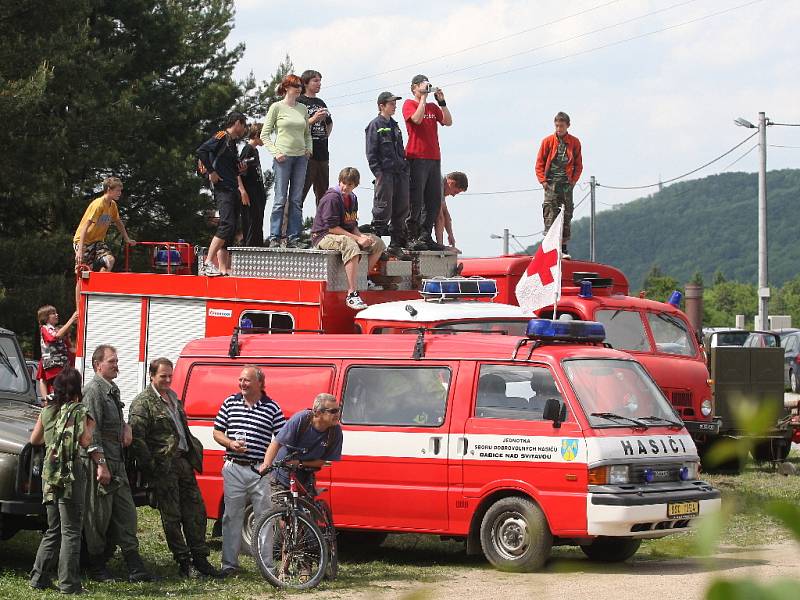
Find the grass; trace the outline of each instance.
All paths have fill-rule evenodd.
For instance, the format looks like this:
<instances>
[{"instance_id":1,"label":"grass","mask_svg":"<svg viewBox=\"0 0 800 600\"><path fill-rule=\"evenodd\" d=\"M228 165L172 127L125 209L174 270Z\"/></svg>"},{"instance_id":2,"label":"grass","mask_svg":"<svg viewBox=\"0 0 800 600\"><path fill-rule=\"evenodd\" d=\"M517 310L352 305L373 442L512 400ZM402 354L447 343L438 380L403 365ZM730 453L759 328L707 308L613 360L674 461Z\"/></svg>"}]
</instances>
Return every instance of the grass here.
<instances>
[{"instance_id":1,"label":"grass","mask_svg":"<svg viewBox=\"0 0 800 600\"><path fill-rule=\"evenodd\" d=\"M432 581L445 578L455 570L478 574L491 568L481 556L466 556L462 543L440 540L433 536L411 535L391 535L382 547L364 556L348 554L344 548L337 580L320 586L331 594L346 597L349 591L373 587L377 590L395 581ZM92 598L108 599L181 597L218 600L222 595L243 600L259 597L286 598L287 594L273 589L258 573L251 557L242 556L243 573L235 578L223 581L198 580L188 581L178 578L176 566L166 546L157 511L143 507L139 511L139 537L142 555L150 568L162 578L160 582L148 584L102 584L87 582ZM777 474L771 466L750 463L740 476L708 475L704 477L723 492L723 505L732 512L719 538L722 545L741 547L773 543L789 537L788 533L763 512L764 507L770 500L785 500L800 505L800 481L797 476L785 477ZM10 540L0 543L0 597L11 600L49 599L59 597L58 591L34 592L27 586L27 577L38 545L39 535L34 532L22 532ZM645 542L637 554L637 559L656 560L700 555L697 533L688 533ZM579 549L565 547L552 550L555 557L583 559ZM212 563L220 564L221 539L210 539ZM125 568L119 553L109 566L116 575L125 575ZM789 460L800 470L800 457L793 454Z\"/></svg>"}]
</instances>

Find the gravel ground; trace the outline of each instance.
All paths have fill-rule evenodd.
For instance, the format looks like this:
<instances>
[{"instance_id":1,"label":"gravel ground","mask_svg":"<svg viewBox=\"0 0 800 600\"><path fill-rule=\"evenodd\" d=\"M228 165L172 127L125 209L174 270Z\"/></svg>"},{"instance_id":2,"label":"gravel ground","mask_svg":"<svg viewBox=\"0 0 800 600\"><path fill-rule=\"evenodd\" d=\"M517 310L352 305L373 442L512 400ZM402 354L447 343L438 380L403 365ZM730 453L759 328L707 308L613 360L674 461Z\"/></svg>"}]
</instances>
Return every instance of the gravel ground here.
<instances>
[{"instance_id":1,"label":"gravel ground","mask_svg":"<svg viewBox=\"0 0 800 600\"><path fill-rule=\"evenodd\" d=\"M385 599L428 600L494 598L505 600L568 600L572 598L583 598L623 600L663 599L676 600L694 600L703 598L707 587L717 578L731 579L749 577L765 582L785 578L796 578L800 573L800 544L791 541L773 545L754 548L724 547L707 560L694 558L680 559L638 560L634 558L624 563L605 565L576 559L554 558L548 562L543 572L527 574L511 574L488 569L457 569L448 574L447 578L433 583L422 584L412 581L376 581L366 590L326 591L302 595L317 600L346 599L350 600Z\"/></svg>"}]
</instances>

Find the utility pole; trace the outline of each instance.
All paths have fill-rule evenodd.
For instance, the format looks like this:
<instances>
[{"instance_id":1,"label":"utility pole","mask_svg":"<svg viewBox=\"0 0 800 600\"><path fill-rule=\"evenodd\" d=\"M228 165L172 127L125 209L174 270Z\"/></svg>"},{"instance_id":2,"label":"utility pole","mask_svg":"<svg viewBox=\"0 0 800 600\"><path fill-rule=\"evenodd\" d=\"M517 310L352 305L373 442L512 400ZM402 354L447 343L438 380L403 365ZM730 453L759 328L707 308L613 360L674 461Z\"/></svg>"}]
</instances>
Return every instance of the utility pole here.
<instances>
[{"instance_id":1,"label":"utility pole","mask_svg":"<svg viewBox=\"0 0 800 600\"><path fill-rule=\"evenodd\" d=\"M766 165L767 161L766 130L768 122L764 112L759 112L758 127L759 131L759 148L760 152L759 163L758 190L758 268L759 328L763 330L768 329L768 306L770 294L768 283L767 228L767 194Z\"/></svg>"},{"instance_id":2,"label":"utility pole","mask_svg":"<svg viewBox=\"0 0 800 600\"><path fill-rule=\"evenodd\" d=\"M509 229L505 228L503 231L503 255L505 256L509 254Z\"/></svg>"},{"instance_id":3,"label":"utility pole","mask_svg":"<svg viewBox=\"0 0 800 600\"><path fill-rule=\"evenodd\" d=\"M596 262L596 230L595 226L596 200L596 181L595 176L591 176L590 181L590 261Z\"/></svg>"}]
</instances>

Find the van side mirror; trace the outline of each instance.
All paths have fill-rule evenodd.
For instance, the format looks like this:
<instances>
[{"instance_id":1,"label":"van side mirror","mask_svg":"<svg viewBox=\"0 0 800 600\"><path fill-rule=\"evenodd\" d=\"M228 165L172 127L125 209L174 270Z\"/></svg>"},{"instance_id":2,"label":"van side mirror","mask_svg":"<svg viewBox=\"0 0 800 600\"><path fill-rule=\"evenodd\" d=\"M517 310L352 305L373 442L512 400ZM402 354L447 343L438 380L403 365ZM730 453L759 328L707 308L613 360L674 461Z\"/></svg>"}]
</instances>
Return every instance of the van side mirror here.
<instances>
[{"instance_id":1,"label":"van side mirror","mask_svg":"<svg viewBox=\"0 0 800 600\"><path fill-rule=\"evenodd\" d=\"M563 401L553 398L548 398L545 404L543 412L543 419L553 421L553 426L556 428L560 428L562 422L566 421L567 413L566 406Z\"/></svg>"}]
</instances>

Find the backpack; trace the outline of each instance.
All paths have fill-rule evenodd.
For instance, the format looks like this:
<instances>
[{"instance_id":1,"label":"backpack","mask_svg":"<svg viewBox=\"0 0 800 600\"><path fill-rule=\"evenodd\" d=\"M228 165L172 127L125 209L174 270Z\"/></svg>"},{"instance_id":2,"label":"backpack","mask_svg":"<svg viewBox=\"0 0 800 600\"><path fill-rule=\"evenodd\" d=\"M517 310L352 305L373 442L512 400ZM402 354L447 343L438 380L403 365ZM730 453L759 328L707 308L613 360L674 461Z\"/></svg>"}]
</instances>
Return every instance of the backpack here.
<instances>
[{"instance_id":1,"label":"backpack","mask_svg":"<svg viewBox=\"0 0 800 600\"><path fill-rule=\"evenodd\" d=\"M72 483L76 480L72 468L78 453L78 434L80 424L87 412L85 406L77 402L63 406L59 411L55 427L56 435L53 445L47 448L47 452L42 471L44 498L45 502L60 499L70 499L72 495Z\"/></svg>"}]
</instances>

